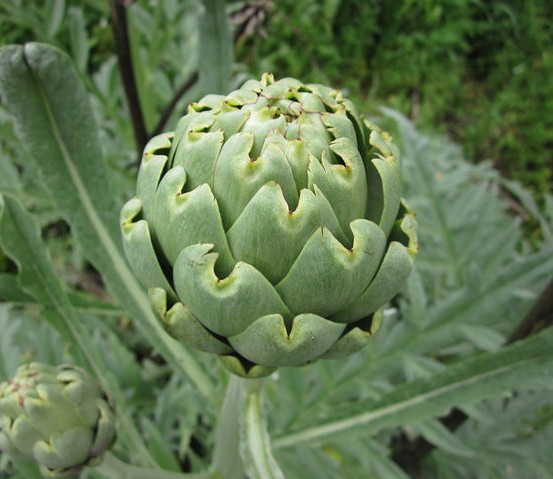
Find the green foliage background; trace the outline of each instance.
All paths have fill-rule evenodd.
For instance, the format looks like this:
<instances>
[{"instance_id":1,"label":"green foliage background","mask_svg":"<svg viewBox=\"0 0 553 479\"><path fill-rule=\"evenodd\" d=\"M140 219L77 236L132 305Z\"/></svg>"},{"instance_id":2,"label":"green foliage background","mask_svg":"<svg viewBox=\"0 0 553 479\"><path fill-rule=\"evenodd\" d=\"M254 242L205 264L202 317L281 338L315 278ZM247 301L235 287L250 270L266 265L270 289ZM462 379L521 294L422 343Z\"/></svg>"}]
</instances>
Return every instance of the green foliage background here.
<instances>
[{"instance_id":1,"label":"green foliage background","mask_svg":"<svg viewBox=\"0 0 553 479\"><path fill-rule=\"evenodd\" d=\"M539 197L551 189L553 162L553 81L553 59L551 55L553 6L552 2L511 0L489 2L474 0L391 0L386 2L377 0L279 0L259 3L267 5L267 16L262 32L243 36L238 58L246 63L250 72L274 71L309 81L332 84L346 89L364 111L373 112L377 106L383 104L397 108L425 130L445 132L462 144L467 157L473 161L491 160L505 175L524 181Z\"/></svg>"},{"instance_id":2,"label":"green foliage background","mask_svg":"<svg viewBox=\"0 0 553 479\"><path fill-rule=\"evenodd\" d=\"M232 0L227 3L234 19L237 67L250 75L258 76L265 71L277 72L277 76L293 76L306 81L326 83L345 89L363 111L373 114L380 105L391 106L404 113L425 131L442 131L462 145L465 154L470 161L490 161L507 176L522 181L540 198L551 189L553 162L553 82L553 60L550 50L553 38L550 20L553 16L553 4L539 0L508 0L489 2L478 0L322 0L254 0L249 2ZM39 2L15 0L1 0L0 7L4 20L0 25L0 44L45 40L73 52L82 71L106 70L105 62L113 51L107 2L96 0L73 2L55 1ZM192 18L198 11L197 2L168 2L137 2L133 7L133 37L148 41L149 48L133 52L151 74L140 88L144 91L153 81L165 83L149 101L143 93L147 124L153 125L155 108L168 101L175 72L186 72L195 61L194 55L183 55L188 40L195 35Z\"/></svg>"}]
</instances>

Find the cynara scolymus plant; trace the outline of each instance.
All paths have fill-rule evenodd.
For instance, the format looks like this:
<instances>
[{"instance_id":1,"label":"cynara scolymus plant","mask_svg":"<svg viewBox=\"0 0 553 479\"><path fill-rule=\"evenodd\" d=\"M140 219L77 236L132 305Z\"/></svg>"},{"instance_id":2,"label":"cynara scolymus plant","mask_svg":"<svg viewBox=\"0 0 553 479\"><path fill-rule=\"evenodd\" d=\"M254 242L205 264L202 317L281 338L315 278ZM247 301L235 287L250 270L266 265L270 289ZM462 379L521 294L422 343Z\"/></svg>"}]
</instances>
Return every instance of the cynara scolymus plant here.
<instances>
[{"instance_id":1,"label":"cynara scolymus plant","mask_svg":"<svg viewBox=\"0 0 553 479\"><path fill-rule=\"evenodd\" d=\"M137 181L137 196L123 207L121 221L126 254L135 271L147 288L154 310L167 331L184 344L219 355L230 370L240 376L265 376L277 367L302 365L320 358L337 358L355 352L365 345L379 325L379 309L396 294L410 272L416 249L415 220L402 201L398 151L387 134L365 121L341 92L322 85L307 85L290 78L277 81L268 73L258 81L250 81L226 96L210 95L191 105L174 132L157 136L146 145Z\"/></svg>"},{"instance_id":2,"label":"cynara scolymus plant","mask_svg":"<svg viewBox=\"0 0 553 479\"><path fill-rule=\"evenodd\" d=\"M35 43L0 47L0 380L12 378L22 359L78 365L93 375L114 406L118 440L82 477L113 479L260 479L394 477L524 477L551 479L549 445L553 436L551 408L552 328L525 338L548 321L546 307L553 283L540 297L538 315L522 321L553 269L553 200L544 216L532 202L525 205L544 237L530 245L513 217L512 203L524 197L516 192L506 201L504 179L488 165L469 165L453 146L420 134L403 116L387 110L398 130L393 139L403 152L401 162L389 137L364 121L337 91L288 79L275 82L269 75L228 95L237 80L231 73L230 33L223 0L203 0L194 28L182 27L182 20L194 14L191 2L156 2L111 3L129 14L132 46L149 65L137 63L125 73L138 75L139 99L129 97L133 120L126 116L113 57L90 77L85 47L95 44L77 7L70 7L72 51L82 53L78 76L68 55L51 46ZM0 453L0 477L40 479L38 464L15 453ZM117 213L136 188L126 163L171 121L177 132L159 136L146 147L136 198L125 207L121 225ZM400 166L409 203L418 214L421 251L398 299L383 307L408 273L414 251L413 219L401 197ZM209 96L195 104L177 127L177 111L210 91L228 96ZM459 411L442 423L438 418L456 406L467 416L455 432L445 427L459 422ZM48 27L62 22L64 2L46 2L55 15ZM124 143L143 115L146 132L136 127L136 151ZM368 341L368 347L339 361L316 361L354 351ZM199 87L180 99L189 74ZM121 227L128 256L146 287L140 283L123 254ZM59 462L71 459L74 449L60 449ZM268 374L278 366L312 364ZM165 105L170 90L178 96ZM216 357L235 373L228 375ZM156 93L162 102L147 104ZM215 353L202 354L186 344ZM67 412L49 408L59 418ZM370 339L381 318L379 333Z\"/></svg>"},{"instance_id":3,"label":"cynara scolymus plant","mask_svg":"<svg viewBox=\"0 0 553 479\"><path fill-rule=\"evenodd\" d=\"M12 455L36 459L44 476L53 478L74 477L86 466L100 464L104 451L110 448L115 438L115 418L111 407L94 379L83 369L68 365L54 367L36 362L21 366L11 380L0 384L0 450Z\"/></svg>"}]
</instances>

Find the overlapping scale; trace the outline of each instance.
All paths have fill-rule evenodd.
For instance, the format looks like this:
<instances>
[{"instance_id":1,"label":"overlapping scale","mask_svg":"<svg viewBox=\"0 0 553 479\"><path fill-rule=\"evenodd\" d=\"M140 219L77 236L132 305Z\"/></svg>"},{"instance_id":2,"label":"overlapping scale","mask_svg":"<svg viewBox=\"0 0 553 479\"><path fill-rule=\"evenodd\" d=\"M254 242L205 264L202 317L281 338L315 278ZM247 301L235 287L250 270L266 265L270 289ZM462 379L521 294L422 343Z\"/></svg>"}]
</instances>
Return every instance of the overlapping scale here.
<instances>
[{"instance_id":1,"label":"overlapping scale","mask_svg":"<svg viewBox=\"0 0 553 479\"><path fill-rule=\"evenodd\" d=\"M126 256L134 272L146 288L153 288L157 287L162 288L168 292L173 298L176 298L176 294L160 264L160 259L159 254L155 251L147 221L143 219L136 219L142 210L142 204L138 198L134 198L125 204L121 212L121 221L123 245Z\"/></svg>"},{"instance_id":2,"label":"overlapping scale","mask_svg":"<svg viewBox=\"0 0 553 479\"><path fill-rule=\"evenodd\" d=\"M233 349L225 342L218 338L208 330L190 311L182 302L177 302L168 308L166 291L161 288L151 288L148 295L154 311L165 330L175 339L202 351L220 355L232 353Z\"/></svg>"},{"instance_id":3,"label":"overlapping scale","mask_svg":"<svg viewBox=\"0 0 553 479\"><path fill-rule=\"evenodd\" d=\"M251 264L263 274L271 283L276 284L285 276L314 231L323 225L344 241L344 236L333 210L329 203L320 192L316 194L307 189L301 190L301 196L296 209L291 211L285 199L280 185L275 182L268 182L261 187L244 209L242 213L227 233L229 245L236 260Z\"/></svg>"},{"instance_id":4,"label":"overlapping scale","mask_svg":"<svg viewBox=\"0 0 553 479\"><path fill-rule=\"evenodd\" d=\"M254 139L252 134L242 132L235 135L225 143L222 149L216 166L213 187L213 192L217 199L223 221L226 229L230 228L243 211L246 206L263 185L271 181L279 183L287 201L293 204L297 203L298 195L292 171L281 149L273 144L268 144L259 157L253 158L251 154Z\"/></svg>"},{"instance_id":5,"label":"overlapping scale","mask_svg":"<svg viewBox=\"0 0 553 479\"><path fill-rule=\"evenodd\" d=\"M238 353L251 362L272 367L302 365L321 356L336 342L345 328L345 325L329 321L315 314L308 313L299 315L294 318L289 330L284 319L280 314L272 314L260 317L241 333L237 335L229 337L229 342Z\"/></svg>"},{"instance_id":6,"label":"overlapping scale","mask_svg":"<svg viewBox=\"0 0 553 479\"><path fill-rule=\"evenodd\" d=\"M187 345L219 355L228 369L241 376L256 377L268 374L279 366L304 364L322 358L337 358L358 350L369 341L380 322L382 306L395 295L409 273L416 250L415 222L401 198L401 183L397 149L387 135L362 119L340 91L321 85L305 85L291 77L278 81L266 73L260 80L252 80L226 96L210 95L191 105L173 133L157 137L147 144L137 184L137 198L128 203L121 214L125 249L135 272L150 289L150 298L159 319L169 334Z\"/></svg>"},{"instance_id":7,"label":"overlapping scale","mask_svg":"<svg viewBox=\"0 0 553 479\"><path fill-rule=\"evenodd\" d=\"M172 143L173 134L164 134L155 137L147 143L144 152L137 179L137 196L140 200L144 209L144 216L149 217L150 207L153 203L153 198L158 185L168 164L167 150L171 148Z\"/></svg>"},{"instance_id":8,"label":"overlapping scale","mask_svg":"<svg viewBox=\"0 0 553 479\"><path fill-rule=\"evenodd\" d=\"M351 222L354 239L352 249L347 249L325 228L319 228L312 234L286 276L277 286L277 291L294 314L311 312L326 317L331 317L357 298L369 284L379 265L386 241L386 237L380 228L370 221L362 219Z\"/></svg>"},{"instance_id":9,"label":"overlapping scale","mask_svg":"<svg viewBox=\"0 0 553 479\"><path fill-rule=\"evenodd\" d=\"M240 333L258 318L267 314L276 313L289 320L293 316L270 282L257 270L251 265L241 262L237 263L232 272L226 278L219 278L215 273L215 265L218 255L210 252L214 246L210 244L197 244L185 248L176 260L173 271L175 288L181 300L203 325L220 336L228 337Z\"/></svg>"},{"instance_id":10,"label":"overlapping scale","mask_svg":"<svg viewBox=\"0 0 553 479\"><path fill-rule=\"evenodd\" d=\"M406 244L400 241L390 241L381 264L373 280L358 298L338 313L330 318L333 320L342 322L355 322L375 312L399 292L399 289L410 273L412 268L414 256L417 248L416 235L416 225L413 215L406 212L403 217L398 221L396 226L399 230Z\"/></svg>"},{"instance_id":11,"label":"overlapping scale","mask_svg":"<svg viewBox=\"0 0 553 479\"><path fill-rule=\"evenodd\" d=\"M152 212L154 218L151 222L154 226L159 244L170 264L174 264L181 251L188 246L200 243L210 243L217 245L215 249L219 254L218 271L228 275L235 263L228 246L217 202L208 184L204 183L187 193L181 193L187 180L183 167L177 166L168 171L161 181L155 194Z\"/></svg>"},{"instance_id":12,"label":"overlapping scale","mask_svg":"<svg viewBox=\"0 0 553 479\"><path fill-rule=\"evenodd\" d=\"M365 172L362 159L353 144L345 138L332 141L329 148L342 160L336 164L331 164L327 156L323 154L322 161L318 161L315 157L311 157L308 173L308 183L310 188L317 186L329 201L333 208L344 232L348 233L350 221L360 218L365 218L367 188Z\"/></svg>"}]
</instances>

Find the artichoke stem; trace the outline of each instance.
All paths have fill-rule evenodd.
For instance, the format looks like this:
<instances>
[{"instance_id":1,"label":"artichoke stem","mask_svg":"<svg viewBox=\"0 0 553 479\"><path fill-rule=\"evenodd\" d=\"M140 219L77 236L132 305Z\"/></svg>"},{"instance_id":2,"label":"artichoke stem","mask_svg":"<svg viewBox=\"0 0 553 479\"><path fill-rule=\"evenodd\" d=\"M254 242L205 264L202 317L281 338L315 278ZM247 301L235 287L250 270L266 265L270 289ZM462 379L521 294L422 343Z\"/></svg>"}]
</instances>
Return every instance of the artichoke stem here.
<instances>
[{"instance_id":1,"label":"artichoke stem","mask_svg":"<svg viewBox=\"0 0 553 479\"><path fill-rule=\"evenodd\" d=\"M244 403L242 412L241 443L241 451L246 463L246 471L249 473L247 477L253 477L261 479L286 479L278 464L273 456L269 434L267 429L267 425L263 402L263 386L267 382L268 378L260 378L258 379L241 379L245 383L243 398Z\"/></svg>"},{"instance_id":2,"label":"artichoke stem","mask_svg":"<svg viewBox=\"0 0 553 479\"><path fill-rule=\"evenodd\" d=\"M228 383L224 399L219 416L215 441L215 448L213 457L212 468L217 477L223 477L227 479L242 479L244 476L244 467L240 453L239 446L239 433L240 427L239 420L242 403L243 386L246 380L231 373Z\"/></svg>"}]
</instances>

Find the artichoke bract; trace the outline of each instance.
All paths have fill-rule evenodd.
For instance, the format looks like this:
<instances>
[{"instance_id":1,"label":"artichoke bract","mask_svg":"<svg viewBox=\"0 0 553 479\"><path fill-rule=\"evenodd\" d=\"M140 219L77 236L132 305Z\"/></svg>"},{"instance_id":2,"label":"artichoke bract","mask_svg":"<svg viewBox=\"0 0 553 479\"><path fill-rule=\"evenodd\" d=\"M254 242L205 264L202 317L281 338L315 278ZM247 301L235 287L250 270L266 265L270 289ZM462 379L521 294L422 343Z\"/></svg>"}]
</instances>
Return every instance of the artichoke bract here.
<instances>
[{"instance_id":1,"label":"artichoke bract","mask_svg":"<svg viewBox=\"0 0 553 479\"><path fill-rule=\"evenodd\" d=\"M322 85L309 85L290 78L277 81L268 73L258 81L249 81L228 96L210 95L189 106L188 113L180 119L175 132L155 136L146 146L137 180L137 195L122 208L121 219L124 248L131 266L148 290L153 309L169 334L186 345L219 355L227 367L236 374L249 377L264 376L280 366L304 365L319 358L335 358L355 352L367 343L378 325L380 308L395 295L410 272L416 248L415 220L402 201L397 149L387 134L362 119L341 92Z\"/></svg>"},{"instance_id":2,"label":"artichoke bract","mask_svg":"<svg viewBox=\"0 0 553 479\"><path fill-rule=\"evenodd\" d=\"M70 365L55 367L35 362L20 367L12 380L0 384L0 450L15 456L32 458L38 462L41 472L45 477L56 478L75 477L85 466L98 464L104 451L111 447L115 437L115 421L113 412L105 397L91 376L84 370Z\"/></svg>"}]
</instances>

